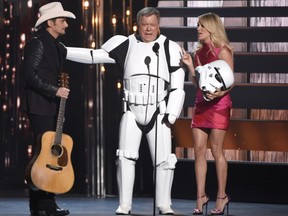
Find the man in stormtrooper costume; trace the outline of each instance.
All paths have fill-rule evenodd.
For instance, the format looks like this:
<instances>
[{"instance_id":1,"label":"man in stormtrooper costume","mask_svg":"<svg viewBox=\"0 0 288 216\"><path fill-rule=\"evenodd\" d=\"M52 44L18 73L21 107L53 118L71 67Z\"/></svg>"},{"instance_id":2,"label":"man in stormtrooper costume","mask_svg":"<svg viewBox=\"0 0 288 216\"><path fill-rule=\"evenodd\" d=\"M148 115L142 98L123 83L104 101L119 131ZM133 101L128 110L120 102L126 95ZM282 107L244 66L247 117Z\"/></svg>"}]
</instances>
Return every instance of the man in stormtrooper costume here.
<instances>
[{"instance_id":1,"label":"man in stormtrooper costume","mask_svg":"<svg viewBox=\"0 0 288 216\"><path fill-rule=\"evenodd\" d=\"M159 213L163 215L173 215L174 213L171 207L171 189L174 173L175 165L177 161L175 154L171 154L171 134L170 125L174 123L179 116L183 105L185 94L183 89L185 72L181 66L181 60L182 52L179 45L160 34L160 28L159 21L160 17L159 12L156 8L148 7L139 11L137 15L138 30L138 34L133 34L128 37L117 35L110 38L99 50L94 50L83 48L79 48L67 47L67 59L83 63L116 63L123 69L124 75L124 113L121 120L119 136L119 147L116 152L117 156L117 177L119 193L119 206L115 213L118 215L129 215L132 208L132 201L135 172L135 164L139 156L139 149L142 135L146 135L153 163L156 168L156 204L159 209Z\"/></svg>"}]
</instances>

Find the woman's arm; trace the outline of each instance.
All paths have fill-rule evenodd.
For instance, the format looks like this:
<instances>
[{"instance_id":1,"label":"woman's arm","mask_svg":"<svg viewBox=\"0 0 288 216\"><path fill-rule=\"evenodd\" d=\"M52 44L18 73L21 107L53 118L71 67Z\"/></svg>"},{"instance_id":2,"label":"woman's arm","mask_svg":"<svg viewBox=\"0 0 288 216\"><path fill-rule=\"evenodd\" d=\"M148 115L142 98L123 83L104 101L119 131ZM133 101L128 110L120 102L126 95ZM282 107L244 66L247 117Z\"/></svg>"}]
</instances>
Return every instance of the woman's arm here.
<instances>
[{"instance_id":1,"label":"woman's arm","mask_svg":"<svg viewBox=\"0 0 288 216\"><path fill-rule=\"evenodd\" d=\"M182 47L182 54L183 52L182 61L186 66L189 72L190 74L191 72L192 78L192 82L194 86L198 88L198 82L195 74L195 70L192 57L190 53L186 52Z\"/></svg>"},{"instance_id":2,"label":"woman's arm","mask_svg":"<svg viewBox=\"0 0 288 216\"><path fill-rule=\"evenodd\" d=\"M233 56L231 51L225 47L223 48L222 48L218 56L220 60L223 60L228 63L228 64L231 68L233 72L234 70L234 65ZM210 92L206 94L207 98L208 98L212 100L216 98L222 97L224 96L231 91L234 86L234 83L231 87L226 90L220 90L220 89L213 93Z\"/></svg>"}]
</instances>

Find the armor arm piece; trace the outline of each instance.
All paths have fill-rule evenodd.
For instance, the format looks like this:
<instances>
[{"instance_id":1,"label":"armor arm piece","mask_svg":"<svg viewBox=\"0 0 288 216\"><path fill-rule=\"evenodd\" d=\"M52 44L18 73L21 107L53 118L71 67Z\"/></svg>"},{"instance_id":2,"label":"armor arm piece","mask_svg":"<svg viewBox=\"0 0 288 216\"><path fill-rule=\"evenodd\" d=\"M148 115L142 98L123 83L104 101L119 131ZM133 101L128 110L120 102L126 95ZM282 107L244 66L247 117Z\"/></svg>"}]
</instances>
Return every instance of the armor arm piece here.
<instances>
[{"instance_id":1,"label":"armor arm piece","mask_svg":"<svg viewBox=\"0 0 288 216\"><path fill-rule=\"evenodd\" d=\"M168 120L170 124L174 124L174 123L179 116L181 112L183 106L185 95L185 93L183 89L176 89L170 93L168 102L167 106L166 113L170 115L168 115Z\"/></svg>"},{"instance_id":2,"label":"armor arm piece","mask_svg":"<svg viewBox=\"0 0 288 216\"><path fill-rule=\"evenodd\" d=\"M170 124L174 124L174 123L179 116L182 110L183 105L185 96L185 93L183 89L184 87L185 72L181 66L180 67L181 55L181 50L178 44L172 41L171 40L169 44L170 60L170 64L173 71L170 72L170 83L171 91L169 95L166 112L168 115L168 120Z\"/></svg>"},{"instance_id":3,"label":"armor arm piece","mask_svg":"<svg viewBox=\"0 0 288 216\"><path fill-rule=\"evenodd\" d=\"M101 49L97 49L95 50L87 48L67 47L67 54L66 59L77 62L82 63L88 64L105 63L115 63L115 60L109 57L109 55L105 50Z\"/></svg>"},{"instance_id":4,"label":"armor arm piece","mask_svg":"<svg viewBox=\"0 0 288 216\"><path fill-rule=\"evenodd\" d=\"M183 90L184 82L184 71L181 70L183 69L178 69L178 71L174 72L171 77L171 87L172 91L170 92L168 101L167 106L166 113L170 115L168 115L168 120L170 124L174 124L174 123L181 113L184 102L185 96L185 91ZM177 73L181 73L177 76L176 75ZM176 80L173 81L174 77Z\"/></svg>"},{"instance_id":5,"label":"armor arm piece","mask_svg":"<svg viewBox=\"0 0 288 216\"><path fill-rule=\"evenodd\" d=\"M169 40L169 49L170 61L170 65L173 69L173 67L179 68L181 65L182 51L180 47L176 42Z\"/></svg>"},{"instance_id":6,"label":"armor arm piece","mask_svg":"<svg viewBox=\"0 0 288 216\"><path fill-rule=\"evenodd\" d=\"M118 46L122 43L127 40L127 36L116 35L111 38L101 46L101 49L95 49L97 50L87 48L67 47L67 54L66 59L73 61L75 61L81 63L91 64L102 63L115 63L115 60L109 56L109 52Z\"/></svg>"},{"instance_id":7,"label":"armor arm piece","mask_svg":"<svg viewBox=\"0 0 288 216\"><path fill-rule=\"evenodd\" d=\"M112 50L121 44L128 39L126 36L118 35L116 35L112 37L106 42L101 46L102 49L109 53Z\"/></svg>"}]
</instances>

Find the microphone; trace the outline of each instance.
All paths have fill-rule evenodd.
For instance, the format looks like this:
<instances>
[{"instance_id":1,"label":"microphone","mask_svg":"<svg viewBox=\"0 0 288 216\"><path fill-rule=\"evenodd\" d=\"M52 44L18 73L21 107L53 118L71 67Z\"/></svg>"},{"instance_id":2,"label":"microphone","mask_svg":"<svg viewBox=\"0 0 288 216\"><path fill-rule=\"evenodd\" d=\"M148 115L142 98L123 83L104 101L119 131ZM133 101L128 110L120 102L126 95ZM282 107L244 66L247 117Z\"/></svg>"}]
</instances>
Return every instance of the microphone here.
<instances>
[{"instance_id":1,"label":"microphone","mask_svg":"<svg viewBox=\"0 0 288 216\"><path fill-rule=\"evenodd\" d=\"M149 67L151 60L150 56L146 56L144 60L145 65L147 65L148 72L150 73L150 65Z\"/></svg>"},{"instance_id":2,"label":"microphone","mask_svg":"<svg viewBox=\"0 0 288 216\"><path fill-rule=\"evenodd\" d=\"M150 56L146 56L144 60L144 62L147 66L149 69L149 65L151 61L151 60Z\"/></svg>"},{"instance_id":3,"label":"microphone","mask_svg":"<svg viewBox=\"0 0 288 216\"><path fill-rule=\"evenodd\" d=\"M156 88L156 104L155 102L156 107L156 109L159 103L158 100L158 95L159 89L158 91L159 75L159 48L160 46L158 42L155 42L155 43L152 48L153 52L156 54L157 58L157 74L156 79L157 77ZM156 119L155 124L155 129L156 127L155 134L155 146L154 167L157 167L157 150L158 146L157 142L158 132L157 134L158 129L157 128L158 122ZM155 184L154 191L154 206L153 211L154 209L153 215L155 215L156 197L156 188L157 182L156 184L157 178L156 179L157 173L157 169L154 169L154 186Z\"/></svg>"},{"instance_id":4,"label":"microphone","mask_svg":"<svg viewBox=\"0 0 288 216\"><path fill-rule=\"evenodd\" d=\"M155 53L158 57L158 54L160 46L158 42L157 42L153 45L152 49L154 53L155 51Z\"/></svg>"}]
</instances>

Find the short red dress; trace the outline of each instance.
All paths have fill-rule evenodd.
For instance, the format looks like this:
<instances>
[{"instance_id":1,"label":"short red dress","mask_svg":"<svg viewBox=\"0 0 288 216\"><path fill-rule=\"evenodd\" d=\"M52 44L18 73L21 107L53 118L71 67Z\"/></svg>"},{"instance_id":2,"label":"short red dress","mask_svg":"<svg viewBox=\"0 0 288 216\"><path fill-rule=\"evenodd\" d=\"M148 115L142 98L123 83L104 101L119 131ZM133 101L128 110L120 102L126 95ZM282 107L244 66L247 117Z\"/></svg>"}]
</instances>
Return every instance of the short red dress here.
<instances>
[{"instance_id":1,"label":"short red dress","mask_svg":"<svg viewBox=\"0 0 288 216\"><path fill-rule=\"evenodd\" d=\"M229 125L230 115L230 111L232 107L232 102L229 93L222 97L223 98L218 98L211 101L206 101L203 97L202 92L199 88L196 95L195 106L191 124L191 128L203 128L218 129L222 129L226 130ZM201 50L198 50L195 55L194 64L196 68L198 65L198 57L201 64L201 66L219 59L218 57L220 52L221 48L213 48L208 44L204 44Z\"/></svg>"}]
</instances>

